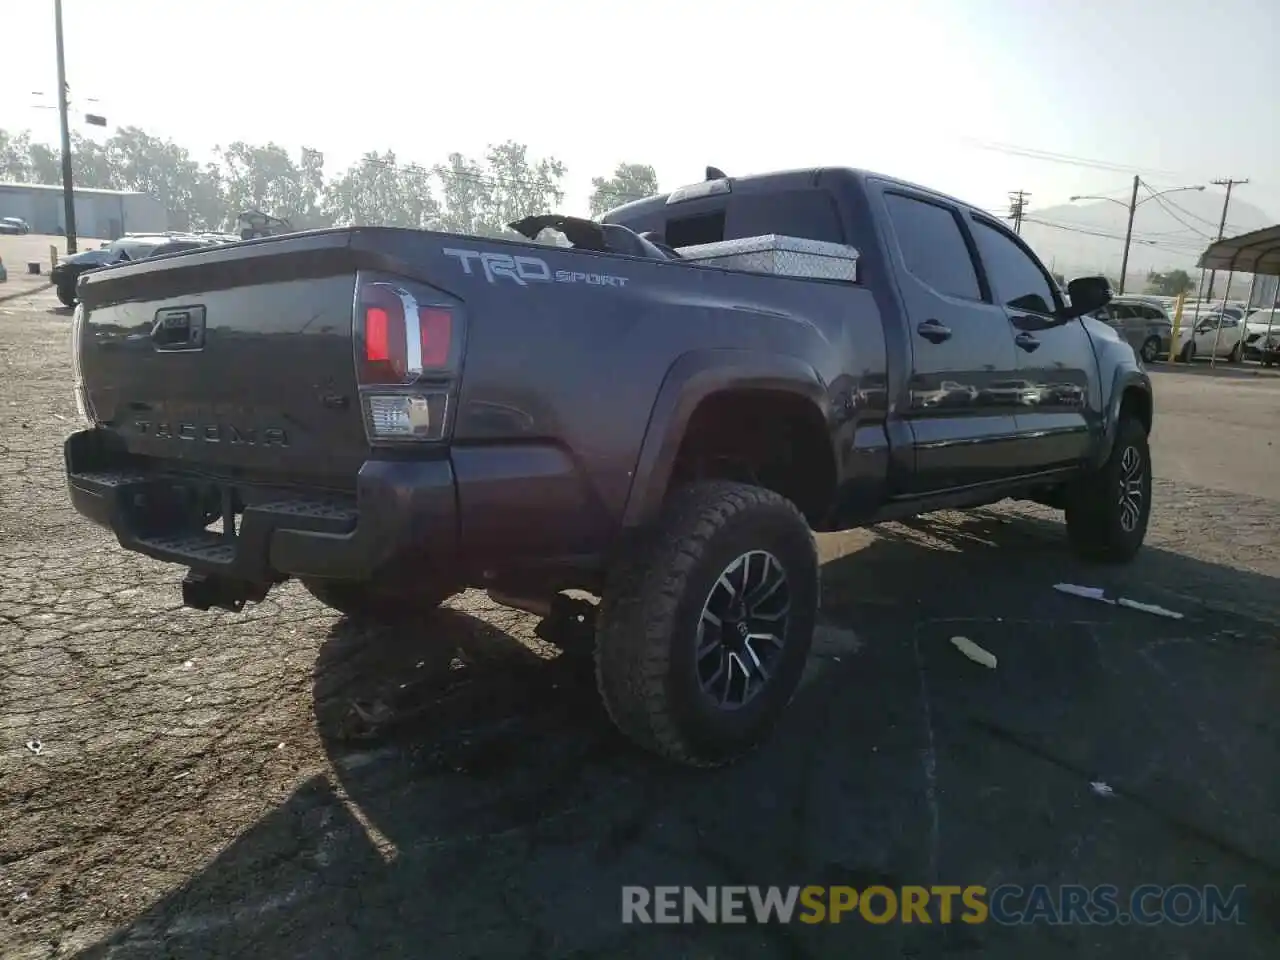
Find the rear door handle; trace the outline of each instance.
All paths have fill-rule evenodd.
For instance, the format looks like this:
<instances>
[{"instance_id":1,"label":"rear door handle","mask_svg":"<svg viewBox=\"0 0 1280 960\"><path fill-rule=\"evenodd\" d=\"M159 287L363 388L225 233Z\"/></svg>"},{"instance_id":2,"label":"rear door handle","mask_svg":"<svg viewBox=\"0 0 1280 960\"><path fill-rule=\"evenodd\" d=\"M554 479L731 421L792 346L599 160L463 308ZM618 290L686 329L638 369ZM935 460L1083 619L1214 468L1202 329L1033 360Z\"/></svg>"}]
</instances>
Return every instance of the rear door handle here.
<instances>
[{"instance_id":1,"label":"rear door handle","mask_svg":"<svg viewBox=\"0 0 1280 960\"><path fill-rule=\"evenodd\" d=\"M1017 346L1028 352L1033 352L1039 347L1041 342L1031 334L1023 331L1015 336L1015 342Z\"/></svg>"},{"instance_id":2,"label":"rear door handle","mask_svg":"<svg viewBox=\"0 0 1280 960\"><path fill-rule=\"evenodd\" d=\"M926 339L935 344L943 342L951 337L952 333L950 328L941 324L935 320L923 321L918 325L917 332Z\"/></svg>"}]
</instances>

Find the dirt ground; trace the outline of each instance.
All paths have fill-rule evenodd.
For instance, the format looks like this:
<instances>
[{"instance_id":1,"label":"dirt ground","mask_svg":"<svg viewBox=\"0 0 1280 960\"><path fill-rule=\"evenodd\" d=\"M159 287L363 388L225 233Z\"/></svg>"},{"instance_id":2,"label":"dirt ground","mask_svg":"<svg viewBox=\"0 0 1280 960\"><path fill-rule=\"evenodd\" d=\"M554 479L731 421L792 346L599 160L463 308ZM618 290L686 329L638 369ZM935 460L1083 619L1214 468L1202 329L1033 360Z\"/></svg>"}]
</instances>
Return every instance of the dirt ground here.
<instances>
[{"instance_id":1,"label":"dirt ground","mask_svg":"<svg viewBox=\"0 0 1280 960\"><path fill-rule=\"evenodd\" d=\"M1043 957L1280 957L1280 594L1280 451L1275 445L1280 379L1166 371L1157 374L1157 507L1148 548L1133 567L1101 574L1070 559L1056 516L1037 508L1000 507L824 538L823 624L808 676L779 735L758 755L727 771L673 771L629 748L609 729L583 665L532 638L533 620L467 593L436 621L399 632L362 633L290 584L239 616L182 609L178 570L126 553L67 507L59 441L75 427L67 358L68 313L45 291L0 305L0 957L594 958ZM651 927L620 924L622 884L944 884L1245 884L1243 923L1225 927L874 925ZM1051 588L1062 582L1099 585L1185 613L1179 621L1064 595ZM964 659L948 641L963 634L998 655L993 672Z\"/></svg>"}]
</instances>

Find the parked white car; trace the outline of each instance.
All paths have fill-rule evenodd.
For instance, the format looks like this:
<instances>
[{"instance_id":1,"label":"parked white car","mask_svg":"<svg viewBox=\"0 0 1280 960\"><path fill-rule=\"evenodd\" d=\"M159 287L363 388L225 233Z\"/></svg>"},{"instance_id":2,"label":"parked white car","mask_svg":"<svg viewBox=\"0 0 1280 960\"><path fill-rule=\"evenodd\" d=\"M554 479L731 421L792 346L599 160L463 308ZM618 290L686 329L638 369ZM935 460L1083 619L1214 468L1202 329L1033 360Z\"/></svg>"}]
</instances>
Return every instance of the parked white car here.
<instances>
[{"instance_id":1,"label":"parked white car","mask_svg":"<svg viewBox=\"0 0 1280 960\"><path fill-rule=\"evenodd\" d=\"M1268 367L1275 365L1280 359L1280 309L1260 309L1250 314L1247 323L1248 330L1245 337L1243 355L1246 360L1258 360Z\"/></svg>"},{"instance_id":2,"label":"parked white car","mask_svg":"<svg viewBox=\"0 0 1280 960\"><path fill-rule=\"evenodd\" d=\"M1232 362L1238 362L1245 358L1247 348L1267 331L1267 312L1229 306L1224 313L1221 309L1180 330L1178 350L1179 359L1186 361L1199 357L1225 358Z\"/></svg>"}]
</instances>

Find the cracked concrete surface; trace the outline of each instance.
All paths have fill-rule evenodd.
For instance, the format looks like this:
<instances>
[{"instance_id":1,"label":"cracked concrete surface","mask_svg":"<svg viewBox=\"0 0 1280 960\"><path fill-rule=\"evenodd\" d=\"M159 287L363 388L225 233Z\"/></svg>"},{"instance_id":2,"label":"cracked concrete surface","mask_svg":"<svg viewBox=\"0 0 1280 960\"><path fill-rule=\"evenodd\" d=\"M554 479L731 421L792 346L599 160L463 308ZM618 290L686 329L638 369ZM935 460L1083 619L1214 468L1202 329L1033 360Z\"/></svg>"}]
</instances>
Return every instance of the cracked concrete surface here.
<instances>
[{"instance_id":1,"label":"cracked concrete surface","mask_svg":"<svg viewBox=\"0 0 1280 960\"><path fill-rule=\"evenodd\" d=\"M185 611L178 598L180 571L119 550L112 538L71 514L63 490L59 441L75 425L66 356L68 316L45 294L0 305L0 957L729 957L924 956L1275 957L1280 944L1280 779L1276 701L1280 501L1265 490L1196 487L1176 467L1213 426L1186 420L1157 427L1158 506L1147 551L1134 567L1101 573L1076 566L1049 511L1014 505L823 538L825 621L804 686L775 741L740 767L708 774L668 769L620 743L597 704L589 669L533 638L533 619L468 593L416 630L360 632L290 584L240 615ZM889 926L654 928L619 924L621 884L927 883L1246 883L1250 893L1246 925L1230 928L949 927ZM1172 622L1053 593L1059 580L1108 586L1188 613ZM1212 379L1159 376L1161 406L1192 411ZM1222 407L1272 425L1279 391L1257 387ZM1221 450L1275 476L1275 450L1244 435ZM1000 668L989 672L962 658L947 641L960 632L998 655ZM1091 793L1092 778L1114 786L1114 798Z\"/></svg>"}]
</instances>

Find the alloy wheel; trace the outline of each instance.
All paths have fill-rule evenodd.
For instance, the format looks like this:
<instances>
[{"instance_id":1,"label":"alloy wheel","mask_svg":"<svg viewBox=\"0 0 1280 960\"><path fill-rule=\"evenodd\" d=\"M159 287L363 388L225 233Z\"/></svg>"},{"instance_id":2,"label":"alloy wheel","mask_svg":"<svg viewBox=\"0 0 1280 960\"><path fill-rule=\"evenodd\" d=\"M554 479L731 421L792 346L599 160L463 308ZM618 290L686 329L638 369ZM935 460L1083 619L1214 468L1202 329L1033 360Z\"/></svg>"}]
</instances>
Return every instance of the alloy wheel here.
<instances>
[{"instance_id":1,"label":"alloy wheel","mask_svg":"<svg viewBox=\"0 0 1280 960\"><path fill-rule=\"evenodd\" d=\"M1140 523L1145 495L1143 487L1144 475L1142 456L1139 450L1133 446L1127 446L1123 452L1120 465L1119 516L1121 528L1127 533L1133 533Z\"/></svg>"},{"instance_id":2,"label":"alloy wheel","mask_svg":"<svg viewBox=\"0 0 1280 960\"><path fill-rule=\"evenodd\" d=\"M748 705L768 686L785 646L790 616L791 592L786 569L774 555L766 551L754 550L740 555L725 568L711 589L702 608L696 634L695 668L702 693L719 709L736 710Z\"/></svg>"}]
</instances>

